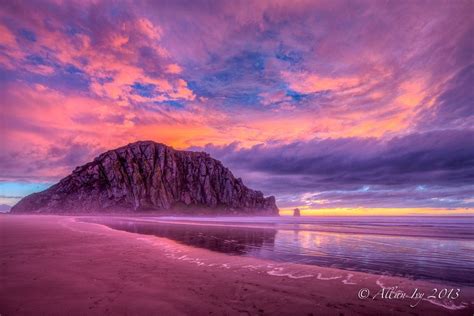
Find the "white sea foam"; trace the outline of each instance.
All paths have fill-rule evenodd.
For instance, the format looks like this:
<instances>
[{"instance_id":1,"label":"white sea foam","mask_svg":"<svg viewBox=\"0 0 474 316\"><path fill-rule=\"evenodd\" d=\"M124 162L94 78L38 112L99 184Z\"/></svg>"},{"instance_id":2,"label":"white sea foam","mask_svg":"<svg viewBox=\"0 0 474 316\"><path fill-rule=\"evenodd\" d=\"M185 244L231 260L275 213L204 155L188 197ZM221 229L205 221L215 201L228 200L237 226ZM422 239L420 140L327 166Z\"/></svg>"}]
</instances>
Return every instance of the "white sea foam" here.
<instances>
[{"instance_id":1,"label":"white sea foam","mask_svg":"<svg viewBox=\"0 0 474 316\"><path fill-rule=\"evenodd\" d=\"M317 278L317 279L322 280L333 280L342 278L342 276L337 276L327 277L323 277L321 273L318 273Z\"/></svg>"},{"instance_id":2,"label":"white sea foam","mask_svg":"<svg viewBox=\"0 0 474 316\"><path fill-rule=\"evenodd\" d=\"M381 279L377 279L376 282L376 284L382 288L383 289L387 289L391 287L387 287L379 280Z\"/></svg>"},{"instance_id":3,"label":"white sea foam","mask_svg":"<svg viewBox=\"0 0 474 316\"><path fill-rule=\"evenodd\" d=\"M267 271L267 274L274 276L284 277L288 277L294 279L309 278L314 276L312 274L308 274L298 275L297 273L293 273L283 272L284 268L280 268L274 268L273 270Z\"/></svg>"},{"instance_id":4,"label":"white sea foam","mask_svg":"<svg viewBox=\"0 0 474 316\"><path fill-rule=\"evenodd\" d=\"M342 284L343 283L347 285L353 285L357 284L357 283L350 281L354 275L352 274L348 274L346 278L347 279L342 280Z\"/></svg>"},{"instance_id":5,"label":"white sea foam","mask_svg":"<svg viewBox=\"0 0 474 316\"><path fill-rule=\"evenodd\" d=\"M261 265L246 265L242 266L242 268L247 269L253 271L260 269L263 266Z\"/></svg>"},{"instance_id":6,"label":"white sea foam","mask_svg":"<svg viewBox=\"0 0 474 316\"><path fill-rule=\"evenodd\" d=\"M457 305L448 300L447 302L431 299L422 299L428 302L437 306L439 306L449 310L459 310L463 309L467 307L467 304L463 302L461 304Z\"/></svg>"}]
</instances>

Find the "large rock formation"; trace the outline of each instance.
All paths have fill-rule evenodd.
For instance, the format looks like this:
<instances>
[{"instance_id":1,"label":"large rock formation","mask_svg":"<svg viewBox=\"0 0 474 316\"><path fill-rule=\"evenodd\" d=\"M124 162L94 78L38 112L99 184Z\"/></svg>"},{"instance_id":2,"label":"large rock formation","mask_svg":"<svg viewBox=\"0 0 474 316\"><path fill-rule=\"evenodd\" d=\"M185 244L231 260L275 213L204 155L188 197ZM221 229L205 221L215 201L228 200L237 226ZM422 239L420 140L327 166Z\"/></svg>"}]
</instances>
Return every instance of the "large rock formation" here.
<instances>
[{"instance_id":1,"label":"large rock formation","mask_svg":"<svg viewBox=\"0 0 474 316\"><path fill-rule=\"evenodd\" d=\"M182 211L186 213L255 214L278 215L278 210L273 196L265 198L261 192L249 189L238 179L219 161L212 158L205 152L178 151L165 145L149 141L140 141L102 154L91 162L77 168L68 176L45 191L32 194L22 199L11 209L11 213L25 213L30 212L49 213L117 212L130 211L140 212L156 210L174 212Z\"/></svg>"}]
</instances>

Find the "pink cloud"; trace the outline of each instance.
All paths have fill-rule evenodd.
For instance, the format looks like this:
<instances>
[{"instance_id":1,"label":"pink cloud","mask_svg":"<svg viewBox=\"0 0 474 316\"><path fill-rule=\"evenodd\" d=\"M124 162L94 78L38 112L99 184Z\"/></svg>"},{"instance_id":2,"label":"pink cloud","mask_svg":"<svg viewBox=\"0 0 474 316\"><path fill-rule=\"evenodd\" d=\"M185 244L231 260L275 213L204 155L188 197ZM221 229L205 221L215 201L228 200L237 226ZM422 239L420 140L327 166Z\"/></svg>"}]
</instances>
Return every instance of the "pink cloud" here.
<instances>
[{"instance_id":1,"label":"pink cloud","mask_svg":"<svg viewBox=\"0 0 474 316\"><path fill-rule=\"evenodd\" d=\"M71 160L59 158L59 153L75 146L88 153L81 155L86 162L97 151L140 139L152 139L182 148L210 143L223 145L239 140L242 147L277 141L283 143L302 141L315 138L374 137L382 139L415 131L420 114L436 107L436 101L449 79L472 60L467 43L472 24L466 4L459 2L428 5L414 2L362 3L356 14L341 2L287 1L256 1L250 5L237 2L217 2L207 7L199 3L118 3L113 13L109 2L76 2L68 1L33 7L27 3L10 2L0 9L0 67L9 74L1 90L4 152L17 166L2 166L2 176L57 177L71 167ZM80 84L67 82L72 76L66 72L71 68L79 73ZM21 34L25 29L34 34L34 41ZM28 160L35 161L36 169L28 169Z\"/></svg>"}]
</instances>

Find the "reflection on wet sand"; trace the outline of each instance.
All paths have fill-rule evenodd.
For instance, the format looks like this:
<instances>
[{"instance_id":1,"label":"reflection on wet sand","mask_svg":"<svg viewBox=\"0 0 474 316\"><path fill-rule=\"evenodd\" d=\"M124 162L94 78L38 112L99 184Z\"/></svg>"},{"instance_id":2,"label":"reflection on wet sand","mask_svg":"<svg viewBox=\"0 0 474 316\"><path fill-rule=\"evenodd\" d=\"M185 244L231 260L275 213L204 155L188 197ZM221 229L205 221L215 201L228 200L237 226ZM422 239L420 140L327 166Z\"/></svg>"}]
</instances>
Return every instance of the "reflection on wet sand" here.
<instances>
[{"instance_id":1,"label":"reflection on wet sand","mask_svg":"<svg viewBox=\"0 0 474 316\"><path fill-rule=\"evenodd\" d=\"M272 229L229 227L174 224L161 224L147 222L120 220L103 220L99 222L106 225L111 228L130 232L167 238L187 245L204 248L211 250L229 254L244 255L252 251L265 245L266 248L273 248L276 231Z\"/></svg>"},{"instance_id":2,"label":"reflection on wet sand","mask_svg":"<svg viewBox=\"0 0 474 316\"><path fill-rule=\"evenodd\" d=\"M380 273L408 277L418 279L434 279L469 285L474 284L474 279L471 272L473 267L472 263L474 259L474 243L470 240L445 239L361 234L334 233L300 230L278 230L275 239L274 249L266 258L274 260L333 267L351 270Z\"/></svg>"}]
</instances>

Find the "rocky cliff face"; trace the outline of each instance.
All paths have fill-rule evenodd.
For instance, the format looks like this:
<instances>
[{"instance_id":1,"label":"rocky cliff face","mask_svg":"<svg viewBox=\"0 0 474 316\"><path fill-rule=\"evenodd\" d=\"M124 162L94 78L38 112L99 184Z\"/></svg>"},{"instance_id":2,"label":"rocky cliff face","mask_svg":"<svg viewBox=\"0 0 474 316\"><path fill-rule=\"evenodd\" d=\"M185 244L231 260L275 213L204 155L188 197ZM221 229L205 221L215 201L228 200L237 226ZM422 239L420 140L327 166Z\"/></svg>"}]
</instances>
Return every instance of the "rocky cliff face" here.
<instances>
[{"instance_id":1,"label":"rocky cliff face","mask_svg":"<svg viewBox=\"0 0 474 316\"><path fill-rule=\"evenodd\" d=\"M158 210L183 211L187 213L202 212L226 214L261 214L278 215L278 210L273 196L265 198L261 192L249 189L226 168L221 162L210 157L207 153L175 150L168 146L150 141L135 143L103 153L91 162L76 168L73 173L48 189L44 191L27 196L11 209L12 213L38 212L43 213L71 213L94 212L149 211Z\"/></svg>"}]
</instances>

